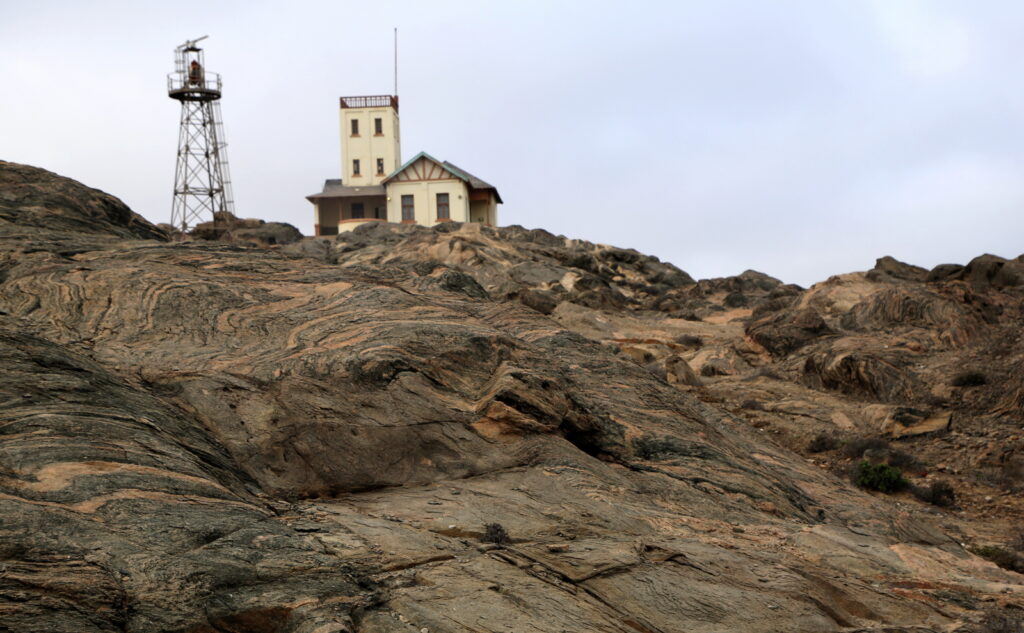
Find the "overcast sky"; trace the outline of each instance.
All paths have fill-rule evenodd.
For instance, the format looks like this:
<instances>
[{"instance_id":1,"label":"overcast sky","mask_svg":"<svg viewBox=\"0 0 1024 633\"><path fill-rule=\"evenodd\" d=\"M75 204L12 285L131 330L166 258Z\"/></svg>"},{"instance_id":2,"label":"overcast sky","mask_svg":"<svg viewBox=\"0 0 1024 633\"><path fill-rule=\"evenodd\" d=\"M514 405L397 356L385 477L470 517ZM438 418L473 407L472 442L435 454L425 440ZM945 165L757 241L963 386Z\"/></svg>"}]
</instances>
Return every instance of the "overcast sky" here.
<instances>
[{"instance_id":1,"label":"overcast sky","mask_svg":"<svg viewBox=\"0 0 1024 633\"><path fill-rule=\"evenodd\" d=\"M224 75L223 112L238 215L288 222L311 235L313 206L304 197L321 189L324 179L340 177L338 97L392 92L392 28L398 27L403 160L422 150L458 165L497 186L503 198L499 221L643 251L673 263L698 278L731 275L752 268L804 286L837 273L867 269L882 254L927 267L990 253L1012 258L1024 252L1024 81L1024 4L1018 1L812 0L717 0L657 2L452 1L410 2L64 2L0 0L0 158L40 166L116 195L153 222L169 221L180 108L165 92L176 45L203 35L208 70Z\"/></svg>"}]
</instances>

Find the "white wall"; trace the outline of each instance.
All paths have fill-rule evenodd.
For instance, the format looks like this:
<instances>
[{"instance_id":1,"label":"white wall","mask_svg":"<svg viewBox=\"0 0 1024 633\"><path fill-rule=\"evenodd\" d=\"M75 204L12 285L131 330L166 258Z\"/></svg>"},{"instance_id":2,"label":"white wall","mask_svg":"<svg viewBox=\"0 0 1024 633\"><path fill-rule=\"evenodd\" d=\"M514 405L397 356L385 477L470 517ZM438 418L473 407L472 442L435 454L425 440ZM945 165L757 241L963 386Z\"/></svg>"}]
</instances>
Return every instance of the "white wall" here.
<instances>
[{"instance_id":1,"label":"white wall","mask_svg":"<svg viewBox=\"0 0 1024 633\"><path fill-rule=\"evenodd\" d=\"M348 186L359 186L376 185L401 166L400 147L400 124L397 112L389 107L375 107L371 108L340 108L342 168L341 172L343 183ZM377 117L382 119L382 135L374 135L374 121ZM351 136L351 120L359 121L359 136ZM376 158L384 159L384 169L382 175L376 172ZM353 159L360 160L360 176L353 176Z\"/></svg>"},{"instance_id":2,"label":"white wall","mask_svg":"<svg viewBox=\"0 0 1024 633\"><path fill-rule=\"evenodd\" d=\"M418 225L431 226L437 223L436 193L448 193L450 221L465 222L469 220L469 212L468 189L463 181L455 179L449 180L415 181L393 181L387 184L388 210L388 220L392 222L402 222L401 195L414 195L415 220Z\"/></svg>"}]
</instances>

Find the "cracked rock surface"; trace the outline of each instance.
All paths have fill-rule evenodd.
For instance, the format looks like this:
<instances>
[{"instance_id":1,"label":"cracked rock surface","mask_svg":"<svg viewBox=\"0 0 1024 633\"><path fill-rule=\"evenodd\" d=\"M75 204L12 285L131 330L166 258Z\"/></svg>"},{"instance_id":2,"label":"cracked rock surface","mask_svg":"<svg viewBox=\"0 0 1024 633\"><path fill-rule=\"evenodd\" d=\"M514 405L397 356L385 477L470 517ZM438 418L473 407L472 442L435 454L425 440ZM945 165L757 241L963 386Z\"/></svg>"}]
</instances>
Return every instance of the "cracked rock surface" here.
<instances>
[{"instance_id":1,"label":"cracked rock surface","mask_svg":"<svg viewBox=\"0 0 1024 633\"><path fill-rule=\"evenodd\" d=\"M967 631L989 607L1024 605L1023 579L964 548L976 517L942 513L916 501L867 494L754 422L766 420L792 436L831 423L852 433L879 419L928 404L930 371L967 350L987 358L993 328L1008 329L1021 310L1012 264L989 260L935 273L880 259L876 279L836 280L806 291L758 273L698 282L672 266L632 251L562 239L544 232L450 224L433 229L378 224L340 237L271 248L196 241L174 242L114 198L39 169L0 161L0 630L53 632L366 633L780 631ZM1002 419L1020 414L1019 393L1006 389L964 403ZM904 430L935 416L903 412L897 421ZM761 402L754 420L737 402ZM1005 380L1018 379L1007 359Z\"/></svg>"}]
</instances>

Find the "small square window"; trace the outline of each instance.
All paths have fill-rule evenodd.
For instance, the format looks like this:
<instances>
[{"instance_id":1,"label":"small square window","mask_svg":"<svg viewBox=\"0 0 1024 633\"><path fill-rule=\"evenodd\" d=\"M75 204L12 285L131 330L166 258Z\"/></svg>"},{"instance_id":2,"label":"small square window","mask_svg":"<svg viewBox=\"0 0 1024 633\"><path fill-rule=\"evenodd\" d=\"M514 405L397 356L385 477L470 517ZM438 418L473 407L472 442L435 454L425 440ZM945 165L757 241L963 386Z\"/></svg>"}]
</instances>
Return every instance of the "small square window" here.
<instances>
[{"instance_id":1,"label":"small square window","mask_svg":"<svg viewBox=\"0 0 1024 633\"><path fill-rule=\"evenodd\" d=\"M359 123L358 119L353 119L350 121L351 127L351 136L359 136Z\"/></svg>"},{"instance_id":2,"label":"small square window","mask_svg":"<svg viewBox=\"0 0 1024 633\"><path fill-rule=\"evenodd\" d=\"M353 162L353 176L359 176L360 174L360 161L359 159L355 159L351 162Z\"/></svg>"},{"instance_id":3,"label":"small square window","mask_svg":"<svg viewBox=\"0 0 1024 633\"><path fill-rule=\"evenodd\" d=\"M351 218L356 219L364 219L364 203L352 203L351 208Z\"/></svg>"},{"instance_id":4,"label":"small square window","mask_svg":"<svg viewBox=\"0 0 1024 633\"><path fill-rule=\"evenodd\" d=\"M383 123L382 118L374 118L374 131L375 135L383 135Z\"/></svg>"}]
</instances>

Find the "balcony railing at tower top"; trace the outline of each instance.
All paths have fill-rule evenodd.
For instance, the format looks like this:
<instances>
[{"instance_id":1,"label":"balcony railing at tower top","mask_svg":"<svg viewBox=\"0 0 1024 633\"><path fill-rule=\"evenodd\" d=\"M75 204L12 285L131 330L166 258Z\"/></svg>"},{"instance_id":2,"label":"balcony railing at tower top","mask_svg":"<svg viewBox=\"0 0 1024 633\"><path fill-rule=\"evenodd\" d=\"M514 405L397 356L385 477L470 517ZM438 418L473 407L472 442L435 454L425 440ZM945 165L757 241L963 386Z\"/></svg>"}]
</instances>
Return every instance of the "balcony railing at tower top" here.
<instances>
[{"instance_id":1,"label":"balcony railing at tower top","mask_svg":"<svg viewBox=\"0 0 1024 633\"><path fill-rule=\"evenodd\" d=\"M179 71L169 73L167 77L168 91L169 95L175 98L185 95L204 97L196 100L208 100L212 97L220 98L222 88L222 82L220 74L202 70L198 74Z\"/></svg>"},{"instance_id":2,"label":"balcony railing at tower top","mask_svg":"<svg viewBox=\"0 0 1024 633\"><path fill-rule=\"evenodd\" d=\"M389 107L398 112L398 97L390 95L375 95L373 96L364 96L340 97L340 105L341 109L350 108Z\"/></svg>"}]
</instances>

